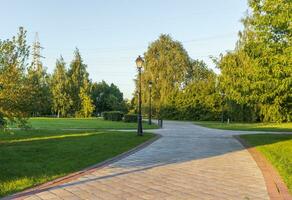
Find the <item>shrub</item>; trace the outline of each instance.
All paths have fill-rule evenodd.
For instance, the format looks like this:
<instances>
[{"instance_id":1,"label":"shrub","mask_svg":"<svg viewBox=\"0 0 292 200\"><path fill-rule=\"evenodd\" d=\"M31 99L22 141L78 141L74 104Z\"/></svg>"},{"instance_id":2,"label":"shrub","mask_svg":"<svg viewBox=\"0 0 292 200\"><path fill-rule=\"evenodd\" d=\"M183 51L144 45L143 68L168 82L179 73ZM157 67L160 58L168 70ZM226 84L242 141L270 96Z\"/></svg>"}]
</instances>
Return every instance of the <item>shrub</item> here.
<instances>
[{"instance_id":1,"label":"shrub","mask_svg":"<svg viewBox=\"0 0 292 200\"><path fill-rule=\"evenodd\" d=\"M127 122L137 122L137 115L135 114L127 114L125 115L124 116L124 121Z\"/></svg>"},{"instance_id":2,"label":"shrub","mask_svg":"<svg viewBox=\"0 0 292 200\"><path fill-rule=\"evenodd\" d=\"M16 122L18 128L25 129L30 129L31 128L31 124L28 123L28 119L26 118L20 118L22 119L17 119Z\"/></svg>"},{"instance_id":3,"label":"shrub","mask_svg":"<svg viewBox=\"0 0 292 200\"><path fill-rule=\"evenodd\" d=\"M123 113L119 111L106 111L108 112L103 112L102 115L104 120L117 121L122 121L123 117Z\"/></svg>"}]
</instances>

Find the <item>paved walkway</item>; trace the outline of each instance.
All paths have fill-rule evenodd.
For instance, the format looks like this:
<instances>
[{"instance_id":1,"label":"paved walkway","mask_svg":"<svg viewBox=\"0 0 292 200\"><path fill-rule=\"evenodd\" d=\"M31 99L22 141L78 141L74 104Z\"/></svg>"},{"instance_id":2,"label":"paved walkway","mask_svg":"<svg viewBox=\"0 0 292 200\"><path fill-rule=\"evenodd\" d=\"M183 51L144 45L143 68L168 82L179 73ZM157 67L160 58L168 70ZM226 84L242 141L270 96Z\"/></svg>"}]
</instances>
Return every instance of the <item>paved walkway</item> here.
<instances>
[{"instance_id":1,"label":"paved walkway","mask_svg":"<svg viewBox=\"0 0 292 200\"><path fill-rule=\"evenodd\" d=\"M116 200L129 199L137 200L140 199L171 199L178 200L195 199L202 200L206 199L223 200L229 199L244 200L252 200L269 199L262 174L252 157L232 135L239 132L209 129L201 127L185 122L165 122L165 128L155 131L163 136L147 147L111 165L88 174L68 183L53 187L41 192L25 198L26 199L102 199Z\"/></svg>"}]
</instances>

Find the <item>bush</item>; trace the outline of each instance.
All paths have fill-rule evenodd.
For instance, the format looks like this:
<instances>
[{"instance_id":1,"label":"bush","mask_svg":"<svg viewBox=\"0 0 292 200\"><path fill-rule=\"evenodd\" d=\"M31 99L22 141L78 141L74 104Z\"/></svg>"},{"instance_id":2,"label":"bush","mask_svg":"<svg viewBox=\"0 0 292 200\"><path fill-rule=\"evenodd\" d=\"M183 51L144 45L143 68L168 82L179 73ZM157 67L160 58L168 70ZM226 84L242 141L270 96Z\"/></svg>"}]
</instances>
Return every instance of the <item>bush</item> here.
<instances>
[{"instance_id":1,"label":"bush","mask_svg":"<svg viewBox=\"0 0 292 200\"><path fill-rule=\"evenodd\" d=\"M108 112L103 112L102 115L104 120L117 121L122 121L123 117L123 113L119 111L106 111Z\"/></svg>"},{"instance_id":2,"label":"bush","mask_svg":"<svg viewBox=\"0 0 292 200\"><path fill-rule=\"evenodd\" d=\"M124 116L124 121L127 122L137 122L137 115L135 114L127 114L125 115Z\"/></svg>"},{"instance_id":3,"label":"bush","mask_svg":"<svg viewBox=\"0 0 292 200\"><path fill-rule=\"evenodd\" d=\"M16 122L18 128L24 129L28 129L33 128L30 126L32 125L28 123L28 118L20 118L22 119L18 119L14 122Z\"/></svg>"}]
</instances>

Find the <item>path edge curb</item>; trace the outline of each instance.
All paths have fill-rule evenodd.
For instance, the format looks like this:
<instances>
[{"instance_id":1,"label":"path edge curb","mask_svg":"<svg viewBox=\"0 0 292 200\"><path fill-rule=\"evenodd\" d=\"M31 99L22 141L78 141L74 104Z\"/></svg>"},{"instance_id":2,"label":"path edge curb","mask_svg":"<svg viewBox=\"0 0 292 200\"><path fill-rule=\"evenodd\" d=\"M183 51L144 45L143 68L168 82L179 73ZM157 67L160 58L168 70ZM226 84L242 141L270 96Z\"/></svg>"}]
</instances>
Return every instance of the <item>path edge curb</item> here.
<instances>
[{"instance_id":1,"label":"path edge curb","mask_svg":"<svg viewBox=\"0 0 292 200\"><path fill-rule=\"evenodd\" d=\"M103 161L78 171L79 172L74 172L64 176L39 185L37 185L31 188L29 188L25 190L0 199L3 200L20 199L18 200L23 199L23 198L41 191L51 187L58 186L56 185L67 183L80 177L91 173L96 170L103 168L111 164L131 155L143 149L156 141L162 137L161 135L156 133L151 133L155 135L154 137L131 149L116 156Z\"/></svg>"},{"instance_id":2,"label":"path edge curb","mask_svg":"<svg viewBox=\"0 0 292 200\"><path fill-rule=\"evenodd\" d=\"M247 141L240 137L240 135L233 135L234 138L238 141L239 141L242 146L248 151L255 161L257 165L260 169L263 175L269 196L271 200L292 200L292 196L290 194L286 185L275 168L272 165L262 154L261 152L256 149L256 148L251 146Z\"/></svg>"}]
</instances>

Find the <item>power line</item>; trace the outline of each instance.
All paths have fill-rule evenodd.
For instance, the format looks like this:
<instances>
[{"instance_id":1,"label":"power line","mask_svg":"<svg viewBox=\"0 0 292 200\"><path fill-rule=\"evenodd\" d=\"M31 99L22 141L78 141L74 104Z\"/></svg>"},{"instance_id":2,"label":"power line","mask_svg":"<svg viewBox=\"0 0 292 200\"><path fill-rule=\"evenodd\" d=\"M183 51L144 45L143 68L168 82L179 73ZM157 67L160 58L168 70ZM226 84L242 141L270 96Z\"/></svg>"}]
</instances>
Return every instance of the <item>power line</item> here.
<instances>
[{"instance_id":1,"label":"power line","mask_svg":"<svg viewBox=\"0 0 292 200\"><path fill-rule=\"evenodd\" d=\"M142 49L147 49L147 46L141 46L136 45L134 46L122 46L114 48L99 48L85 49L87 52L88 54L88 51L92 51L92 53L98 52L99 51L103 53L104 52L108 53L110 52L129 51L136 51ZM230 38L234 37L235 34L238 34L234 32L232 33L223 34L217 35L213 35L213 36L197 38L186 40L181 41L181 43L190 43L204 41L208 41L216 39L226 38ZM71 52L73 53L74 49L66 49L66 51ZM46 50L49 51L58 49L60 48L51 48L49 49Z\"/></svg>"},{"instance_id":2,"label":"power line","mask_svg":"<svg viewBox=\"0 0 292 200\"><path fill-rule=\"evenodd\" d=\"M232 33L221 35L216 35L208 37L205 37L193 39L184 41L181 42L183 43L187 43L201 41L205 41L217 39L224 38L230 38L235 34L237 33L234 32Z\"/></svg>"}]
</instances>

